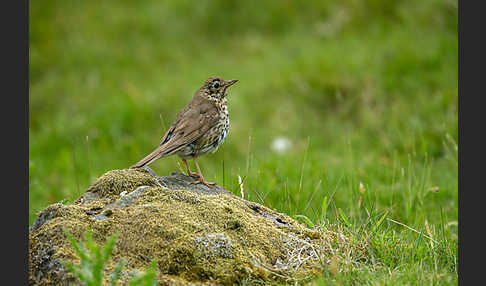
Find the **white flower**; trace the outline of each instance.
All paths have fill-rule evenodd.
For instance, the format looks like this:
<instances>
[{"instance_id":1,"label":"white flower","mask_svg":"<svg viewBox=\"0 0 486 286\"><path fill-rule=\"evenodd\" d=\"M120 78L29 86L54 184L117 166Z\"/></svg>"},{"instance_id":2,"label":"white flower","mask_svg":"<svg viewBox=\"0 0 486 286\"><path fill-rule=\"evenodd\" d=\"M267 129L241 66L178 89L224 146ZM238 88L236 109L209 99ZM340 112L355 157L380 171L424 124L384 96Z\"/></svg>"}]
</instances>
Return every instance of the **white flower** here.
<instances>
[{"instance_id":1,"label":"white flower","mask_svg":"<svg viewBox=\"0 0 486 286\"><path fill-rule=\"evenodd\" d=\"M277 138L273 140L271 147L274 151L278 153L282 153L286 151L291 145L291 144L290 140L284 137L277 137Z\"/></svg>"}]
</instances>

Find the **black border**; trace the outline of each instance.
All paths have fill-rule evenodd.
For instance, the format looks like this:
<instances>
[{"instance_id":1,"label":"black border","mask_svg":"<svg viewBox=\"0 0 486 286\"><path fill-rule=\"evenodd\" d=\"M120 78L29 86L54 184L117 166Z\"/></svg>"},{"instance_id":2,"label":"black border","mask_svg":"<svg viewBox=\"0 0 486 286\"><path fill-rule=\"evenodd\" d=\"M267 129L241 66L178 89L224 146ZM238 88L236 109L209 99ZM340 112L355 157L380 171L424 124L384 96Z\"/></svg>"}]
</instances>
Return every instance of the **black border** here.
<instances>
[{"instance_id":1,"label":"black border","mask_svg":"<svg viewBox=\"0 0 486 286\"><path fill-rule=\"evenodd\" d=\"M484 26L486 27L484 11L483 1L458 0L458 7L458 120L459 145L458 196L459 231L458 248L458 285L481 285L484 280L482 276L484 269L484 256L481 251L485 241L482 231L484 220L485 201L480 198L484 191L485 182L484 157L484 150L486 142L483 138L485 121L482 117L485 113L484 109L486 105L480 103L479 99L485 98L485 61L484 52L486 51ZM466 140L466 134L470 137Z\"/></svg>"},{"instance_id":2,"label":"black border","mask_svg":"<svg viewBox=\"0 0 486 286\"><path fill-rule=\"evenodd\" d=\"M15 285L28 285L28 229L29 225L28 218L28 170L29 102L29 0L18 1L3 1L0 10L0 23L2 39L0 46L2 50L2 74L1 78L2 88L1 100L3 109L1 116L2 127L1 132L3 145L2 150L3 182L9 184L2 187L2 217L3 229L2 233L3 247L2 255L5 266L2 277L2 284Z\"/></svg>"}]
</instances>

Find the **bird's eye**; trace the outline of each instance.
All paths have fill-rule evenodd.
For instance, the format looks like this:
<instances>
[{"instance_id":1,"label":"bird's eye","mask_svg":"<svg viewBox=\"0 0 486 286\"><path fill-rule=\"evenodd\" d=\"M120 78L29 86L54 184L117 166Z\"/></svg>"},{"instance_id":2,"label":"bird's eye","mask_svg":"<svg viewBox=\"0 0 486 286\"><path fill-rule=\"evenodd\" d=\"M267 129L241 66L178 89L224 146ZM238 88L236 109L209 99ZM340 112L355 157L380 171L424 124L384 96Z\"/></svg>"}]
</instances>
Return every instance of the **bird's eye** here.
<instances>
[{"instance_id":1,"label":"bird's eye","mask_svg":"<svg viewBox=\"0 0 486 286\"><path fill-rule=\"evenodd\" d=\"M214 88L219 88L220 86L219 81L216 81L213 85Z\"/></svg>"}]
</instances>

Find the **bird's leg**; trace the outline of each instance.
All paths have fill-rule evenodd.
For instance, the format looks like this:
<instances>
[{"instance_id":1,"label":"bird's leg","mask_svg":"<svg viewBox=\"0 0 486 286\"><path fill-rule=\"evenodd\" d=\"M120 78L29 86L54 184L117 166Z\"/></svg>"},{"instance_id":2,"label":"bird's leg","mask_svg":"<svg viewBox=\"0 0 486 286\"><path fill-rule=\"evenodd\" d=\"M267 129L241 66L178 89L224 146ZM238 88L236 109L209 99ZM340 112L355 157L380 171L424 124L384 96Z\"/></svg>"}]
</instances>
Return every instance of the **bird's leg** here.
<instances>
[{"instance_id":1,"label":"bird's leg","mask_svg":"<svg viewBox=\"0 0 486 286\"><path fill-rule=\"evenodd\" d=\"M186 167L187 173L188 176L195 177L199 179L201 179L201 175L197 174L199 173L194 173L191 171L189 166L187 160L183 159L182 160L184 163Z\"/></svg>"},{"instance_id":2,"label":"bird's leg","mask_svg":"<svg viewBox=\"0 0 486 286\"><path fill-rule=\"evenodd\" d=\"M189 176L195 176L196 174L191 171L187 162L185 159L182 159L182 160L186 167L188 177Z\"/></svg>"},{"instance_id":3,"label":"bird's leg","mask_svg":"<svg viewBox=\"0 0 486 286\"><path fill-rule=\"evenodd\" d=\"M217 184L213 182L206 182L203 176L197 161L197 159L198 158L194 157L194 161L196 165L198 172L197 176L200 178L196 181L191 184L197 184L201 183L207 186L207 187L211 187Z\"/></svg>"}]
</instances>

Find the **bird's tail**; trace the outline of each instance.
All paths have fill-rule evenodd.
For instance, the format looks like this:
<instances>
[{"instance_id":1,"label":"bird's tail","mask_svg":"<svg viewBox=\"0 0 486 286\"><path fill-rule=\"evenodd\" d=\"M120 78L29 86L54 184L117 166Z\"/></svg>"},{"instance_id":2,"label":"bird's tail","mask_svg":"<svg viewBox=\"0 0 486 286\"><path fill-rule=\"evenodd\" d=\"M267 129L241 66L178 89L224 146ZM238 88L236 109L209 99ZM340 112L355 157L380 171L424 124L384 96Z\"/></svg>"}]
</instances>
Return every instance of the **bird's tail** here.
<instances>
[{"instance_id":1,"label":"bird's tail","mask_svg":"<svg viewBox=\"0 0 486 286\"><path fill-rule=\"evenodd\" d=\"M156 149L148 155L135 164L130 167L131 168L139 168L148 165L154 161L160 158L167 156L160 148L158 148Z\"/></svg>"}]
</instances>

